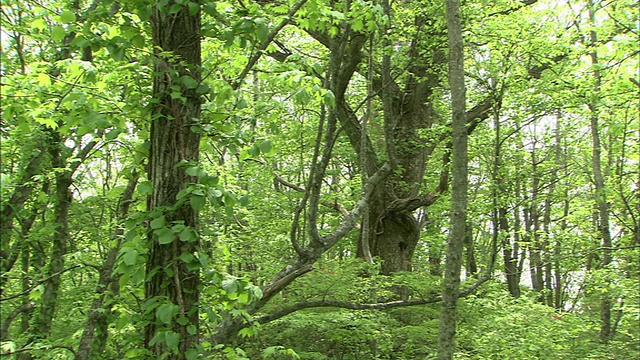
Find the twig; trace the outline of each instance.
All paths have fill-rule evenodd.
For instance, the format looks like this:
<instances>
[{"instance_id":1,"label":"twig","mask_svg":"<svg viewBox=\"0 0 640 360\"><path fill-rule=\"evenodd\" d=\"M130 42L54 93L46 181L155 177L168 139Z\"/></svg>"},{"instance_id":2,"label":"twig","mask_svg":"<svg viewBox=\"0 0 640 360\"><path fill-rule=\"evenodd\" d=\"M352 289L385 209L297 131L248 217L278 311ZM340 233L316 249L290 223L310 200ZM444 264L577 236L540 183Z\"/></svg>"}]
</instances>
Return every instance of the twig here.
<instances>
[{"instance_id":1,"label":"twig","mask_svg":"<svg viewBox=\"0 0 640 360\"><path fill-rule=\"evenodd\" d=\"M12 295L2 298L0 298L0 302L10 300L21 296L27 294L37 287L37 286L50 280L53 278L58 276L65 272L75 269L81 266L82 265L75 265L73 266L62 270L44 279L38 280L36 280L34 284L32 286L25 290L17 294Z\"/></svg>"}]
</instances>

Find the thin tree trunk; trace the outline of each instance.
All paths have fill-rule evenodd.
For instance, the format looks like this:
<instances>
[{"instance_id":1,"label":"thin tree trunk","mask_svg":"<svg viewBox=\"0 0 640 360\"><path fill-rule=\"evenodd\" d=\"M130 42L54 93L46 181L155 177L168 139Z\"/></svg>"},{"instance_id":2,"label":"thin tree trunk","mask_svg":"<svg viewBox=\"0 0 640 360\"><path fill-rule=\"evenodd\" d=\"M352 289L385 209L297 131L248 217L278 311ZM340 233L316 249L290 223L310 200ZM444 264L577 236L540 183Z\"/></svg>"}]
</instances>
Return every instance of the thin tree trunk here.
<instances>
[{"instance_id":1,"label":"thin tree trunk","mask_svg":"<svg viewBox=\"0 0 640 360\"><path fill-rule=\"evenodd\" d=\"M108 300L115 294L109 294L107 290L111 283L117 280L112 276L113 268L120 248L119 244L111 248L108 252L105 260L100 270L98 282L95 292L97 296L93 301L88 313L88 318L82 334L78 348L76 352L76 360L84 360L92 358L100 358L108 337L108 326L113 306L113 302ZM131 202L138 180L138 173L134 172L120 198L117 217L118 222L123 221L127 216ZM123 229L118 228L115 233L115 240L123 235Z\"/></svg>"},{"instance_id":2,"label":"thin tree trunk","mask_svg":"<svg viewBox=\"0 0 640 360\"><path fill-rule=\"evenodd\" d=\"M58 293L61 283L61 274L65 266L64 256L67 251L69 236L68 218L70 205L72 201L70 187L72 183L72 171L65 168L66 164L61 152L62 143L60 135L54 131L50 131L50 151L53 168L58 170L55 177L54 225L51 241L51 251L49 255L49 262L45 271L45 277L50 280L45 282L40 307L35 312L31 327L32 337L29 342L37 341L49 337L58 299ZM23 358L31 358L31 354L26 353Z\"/></svg>"},{"instance_id":3,"label":"thin tree trunk","mask_svg":"<svg viewBox=\"0 0 640 360\"><path fill-rule=\"evenodd\" d=\"M561 116L559 110L556 118L555 141L556 150L555 159L555 163L558 168L564 168L562 188L562 199L563 209L562 218L560 226L560 232L561 236L556 235L555 239L554 252L556 256L554 263L555 289L554 302L554 307L558 310L563 310L564 304L564 287L563 274L560 257L562 253L562 247L561 240L565 233L567 228L567 219L569 215L569 209L570 203L568 190L570 185L566 183L568 175L566 156L566 140L564 147L561 143L560 130L560 122Z\"/></svg>"},{"instance_id":4,"label":"thin tree trunk","mask_svg":"<svg viewBox=\"0 0 640 360\"><path fill-rule=\"evenodd\" d=\"M493 180L492 195L493 208L492 212L493 234L493 243L500 243L503 253L504 270L507 283L510 294L514 297L520 297L519 279L517 265L517 257L513 257L513 243L512 245L507 212L504 196L507 192L505 189L505 180L501 173L502 160L501 155L501 126L497 109L494 113L494 126L495 130L493 166L492 176Z\"/></svg>"},{"instance_id":5,"label":"thin tree trunk","mask_svg":"<svg viewBox=\"0 0 640 360\"><path fill-rule=\"evenodd\" d=\"M544 284L543 285L542 263L541 254L540 231L539 206L538 201L540 177L538 173L538 165L535 148L535 143L532 152L532 176L531 195L529 209L529 231L528 233L532 241L529 247L531 283L534 290L538 292L542 292Z\"/></svg>"},{"instance_id":6,"label":"thin tree trunk","mask_svg":"<svg viewBox=\"0 0 640 360\"><path fill-rule=\"evenodd\" d=\"M447 243L447 247L438 343L438 360L452 360L455 349L455 340L457 313L457 303L459 294L460 278L460 272L464 239L466 235L467 191L468 184L467 143L467 134L465 114L466 96L465 92L463 42L461 25L460 4L458 0L446 0L446 11L450 58L449 63L449 81L452 97L452 192L451 227Z\"/></svg>"},{"instance_id":7,"label":"thin tree trunk","mask_svg":"<svg viewBox=\"0 0 640 360\"><path fill-rule=\"evenodd\" d=\"M0 211L0 294L1 296L6 280L6 275L14 265L18 258L19 250L19 243L15 242L11 245L11 238L14 225L14 219L23 207L33 190L35 185L31 180L40 170L40 165L45 149L41 144L46 141L42 141L33 151L32 155L19 178L18 183L13 193L3 205Z\"/></svg>"},{"instance_id":8,"label":"thin tree trunk","mask_svg":"<svg viewBox=\"0 0 640 360\"><path fill-rule=\"evenodd\" d=\"M598 220L598 228L601 240L601 245L603 249L601 267L606 268L612 263L612 240L610 232L609 211L604 177L601 164L600 124L599 111L600 91L602 82L598 55L596 48L598 39L595 30L590 31L589 45L592 50L589 54L591 59L594 80L592 101L588 105L591 113L590 120L590 125L592 141L592 168L595 187L595 199L597 210ZM601 314L600 342L606 344L610 340L611 334L611 301L608 291L604 291L602 295L600 308ZM595 25L595 7L594 2L590 0L588 4L589 18L591 25Z\"/></svg>"},{"instance_id":9,"label":"thin tree trunk","mask_svg":"<svg viewBox=\"0 0 640 360\"><path fill-rule=\"evenodd\" d=\"M544 237L541 246L541 251L543 255L543 273L545 294L545 304L552 307L554 303L553 298L552 267L550 243L550 238L552 237L551 230L551 211L552 203L551 199L553 192L555 177L554 175L551 180L551 183L548 188L547 195L545 199L544 206L545 206L543 218L543 231Z\"/></svg>"}]
</instances>

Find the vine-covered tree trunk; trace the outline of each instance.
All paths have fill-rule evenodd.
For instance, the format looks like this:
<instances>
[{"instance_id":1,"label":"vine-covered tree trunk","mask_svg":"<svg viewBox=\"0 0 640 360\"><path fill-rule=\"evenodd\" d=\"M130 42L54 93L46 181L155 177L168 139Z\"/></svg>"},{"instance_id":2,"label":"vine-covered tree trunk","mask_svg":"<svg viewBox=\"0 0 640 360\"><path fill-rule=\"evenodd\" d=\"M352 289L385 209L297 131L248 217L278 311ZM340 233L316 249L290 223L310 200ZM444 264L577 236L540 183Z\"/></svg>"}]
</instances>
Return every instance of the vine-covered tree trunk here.
<instances>
[{"instance_id":1,"label":"vine-covered tree trunk","mask_svg":"<svg viewBox=\"0 0 640 360\"><path fill-rule=\"evenodd\" d=\"M446 0L446 13L449 44L449 82L451 90L452 109L452 194L450 224L450 231L448 236L439 331L438 342L438 359L443 360L453 359L455 348L455 341L457 310L460 282L460 275L464 238L466 234L466 228L468 173L467 134L465 113L466 91L464 76L464 62L460 4L459 0Z\"/></svg>"},{"instance_id":2,"label":"vine-covered tree trunk","mask_svg":"<svg viewBox=\"0 0 640 360\"><path fill-rule=\"evenodd\" d=\"M145 332L145 345L158 358L185 359L188 350L193 352L198 343L198 327L199 271L188 269L186 263L178 259L181 254L192 254L197 250L198 241L181 241L175 233L167 242L166 236L160 239L158 235L171 229L173 225L180 224L193 228L197 228L197 213L189 204L188 200L178 205L178 193L197 180L185 172L185 167L178 166L184 162L196 163L199 159L200 136L196 129L201 112L201 97L197 92L197 87L201 80L200 69L201 64L200 11L190 13L191 7L183 5L177 13L170 11L178 2L171 1L153 7L151 22L155 59L153 91L153 106L150 136L149 176L153 189L148 201L148 208L156 220L164 216L164 221L159 220L160 226L150 233L150 248L147 263L146 303L154 308L148 309L151 316Z\"/></svg>"}]
</instances>

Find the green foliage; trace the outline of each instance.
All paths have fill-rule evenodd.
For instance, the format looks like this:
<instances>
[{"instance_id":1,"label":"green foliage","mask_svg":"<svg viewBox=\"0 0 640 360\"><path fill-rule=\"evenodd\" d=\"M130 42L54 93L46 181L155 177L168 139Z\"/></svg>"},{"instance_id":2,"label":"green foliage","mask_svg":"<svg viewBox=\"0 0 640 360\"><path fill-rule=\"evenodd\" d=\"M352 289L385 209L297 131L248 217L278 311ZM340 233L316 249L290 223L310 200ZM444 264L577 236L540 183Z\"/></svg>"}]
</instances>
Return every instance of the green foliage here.
<instances>
[{"instance_id":1,"label":"green foliage","mask_svg":"<svg viewBox=\"0 0 640 360\"><path fill-rule=\"evenodd\" d=\"M201 326L188 328L202 338L202 348L188 350L186 358L243 359L418 359L435 357L439 311L438 304L373 311L349 311L335 308L305 309L263 325L248 320L304 302L324 299L364 303L433 298L440 294L442 255L448 233L449 195L445 189L433 204L411 212L421 223L420 241L410 260L412 271L382 277L380 258L369 264L358 258L359 231L350 232L314 265L314 270L295 280L254 313L274 275L301 258L291 245L292 221L309 184L319 126L339 111L354 110L348 119L359 125L367 115L367 135L375 153L386 152L382 88L393 88L392 101L399 106L398 117L430 104L429 112L418 112L423 123L402 149L430 148L423 175L415 183L398 178L414 161L396 171L384 190L416 188L420 196L429 195L447 170L449 93L446 83L446 40L442 1L394 2L390 19L375 1L307 1L264 50L258 50L293 6L286 2L253 1L231 2L159 1L83 2L53 1L3 1L0 185L2 210L0 306L3 323L10 323L0 346L3 356L26 349L37 359L71 359L86 329L93 301L102 301L96 313L104 315L105 328L94 329L94 348L104 347L92 358L139 359L151 357L143 343L146 321L156 321L162 328L151 341L175 350L180 340L171 324L189 325L178 305L161 298L145 300L145 282L156 272L174 269L147 269L150 239L163 244L201 244L197 251L178 253L172 261L201 274L200 302ZM637 87L637 69L634 1L612 2L594 1L598 25L588 24L584 2L561 3L540 1L531 7L514 1L472 1L463 5L469 110L492 94L500 96L470 136L470 222L475 260L482 273L495 257L494 274L499 283L504 274L503 249L513 249L521 267L521 299L511 298L503 284L489 282L461 301L457 359L630 359L639 357L637 203L638 196ZM159 53L152 46L149 20L154 8L167 15L202 12L202 79L170 72L169 96L177 102L187 102L181 90L193 90L203 98L202 113L190 129L201 134L199 162L182 162L177 168L194 179L179 193L174 207L148 211L146 202L154 190L147 179L153 84ZM338 226L362 192L362 168L346 123L339 123L320 192L317 222L321 237ZM610 203L613 262L604 266L591 177L590 104L599 106L606 194ZM61 279L50 333L38 340L32 323L41 312L51 279ZM350 79L327 77L332 52L346 50L362 38L372 43L337 57L343 63L360 56ZM555 278L541 291L530 291L532 256L537 250ZM229 344L211 346L217 327L230 319L242 319L245 326ZM597 343L603 296L611 299L611 325L616 329L608 344ZM65 226L56 189L61 174L70 174L72 200ZM302 207L296 238L302 246L310 245L308 207ZM190 227L169 215L182 207L199 213L200 226ZM497 234L494 254L495 206L505 208L508 230ZM393 84L380 84L381 56L390 55ZM57 238L51 235L66 226L68 236L61 257L53 258ZM417 85L430 87L423 98L411 103L403 90ZM333 80L349 81L344 95L328 88ZM262 55L242 82L237 79L255 54ZM65 260L62 274L47 274L54 260ZM131 199L123 199L130 180L140 176ZM387 24L390 47L382 48L381 31ZM600 89L595 91L594 67L602 73ZM589 53L598 50L600 64L590 65ZM377 234L384 231L378 221L368 229ZM587 41L593 29L600 40L594 45ZM546 300L558 289L559 305ZM34 308L7 317L33 302ZM333 47L346 38L345 48Z\"/></svg>"}]
</instances>

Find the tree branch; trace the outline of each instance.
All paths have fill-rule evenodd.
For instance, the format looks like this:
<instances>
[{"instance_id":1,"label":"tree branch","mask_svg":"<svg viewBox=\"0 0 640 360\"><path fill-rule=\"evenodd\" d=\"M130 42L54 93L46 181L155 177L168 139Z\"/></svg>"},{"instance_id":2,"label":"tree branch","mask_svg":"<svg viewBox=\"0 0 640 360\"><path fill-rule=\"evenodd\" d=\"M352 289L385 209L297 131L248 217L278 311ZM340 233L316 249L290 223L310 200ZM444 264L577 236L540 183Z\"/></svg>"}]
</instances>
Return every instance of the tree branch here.
<instances>
[{"instance_id":1,"label":"tree branch","mask_svg":"<svg viewBox=\"0 0 640 360\"><path fill-rule=\"evenodd\" d=\"M37 351L45 350L60 349L65 349L69 351L74 354L74 358L76 354L76 353L72 347L64 345L56 345L46 346L47 345L40 347L27 347L21 348L16 350L1 354L3 357L26 352Z\"/></svg>"},{"instance_id":2,"label":"tree branch","mask_svg":"<svg viewBox=\"0 0 640 360\"><path fill-rule=\"evenodd\" d=\"M9 339L9 328L14 319L22 312L27 312L35 308L35 303L29 302L18 307L11 312L4 321L2 327L0 331L0 340L5 341Z\"/></svg>"},{"instance_id":3,"label":"tree branch","mask_svg":"<svg viewBox=\"0 0 640 360\"><path fill-rule=\"evenodd\" d=\"M81 266L82 265L75 265L73 266L62 270L49 276L47 278L35 281L33 285L27 289L19 293L12 295L6 297L0 298L0 302L1 302L13 299L21 296L27 294L37 287L37 286L50 280L53 278L58 276L65 272L75 269Z\"/></svg>"},{"instance_id":4,"label":"tree branch","mask_svg":"<svg viewBox=\"0 0 640 360\"><path fill-rule=\"evenodd\" d=\"M275 38L281 29L285 26L290 23L291 19L296 13L308 0L301 0L292 7L284 19L269 33L267 39L263 43L259 45L243 70L236 80L232 85L232 88L235 90L239 88L245 78L260 58L264 51Z\"/></svg>"},{"instance_id":5,"label":"tree branch","mask_svg":"<svg viewBox=\"0 0 640 360\"><path fill-rule=\"evenodd\" d=\"M302 310L312 308L327 307L331 307L355 310L367 310L384 309L422 305L440 302L443 298L440 296L428 299L420 299L404 301L396 301L381 303L355 303L347 301L331 300L321 300L304 302L298 303L270 314L252 319L250 322L264 324L276 320L292 313ZM460 297L466 296L472 293L491 277L485 276L479 280L470 287L460 293Z\"/></svg>"}]
</instances>

